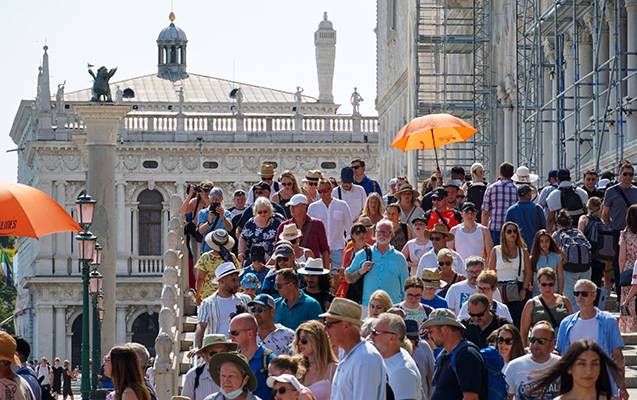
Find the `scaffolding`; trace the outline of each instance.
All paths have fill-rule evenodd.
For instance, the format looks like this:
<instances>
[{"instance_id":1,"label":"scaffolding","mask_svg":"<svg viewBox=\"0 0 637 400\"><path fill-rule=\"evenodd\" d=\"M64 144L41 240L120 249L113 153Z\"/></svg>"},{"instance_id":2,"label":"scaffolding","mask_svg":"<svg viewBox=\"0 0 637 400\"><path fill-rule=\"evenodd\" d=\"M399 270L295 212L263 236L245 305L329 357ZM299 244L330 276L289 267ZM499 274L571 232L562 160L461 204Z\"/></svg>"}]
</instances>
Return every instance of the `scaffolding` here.
<instances>
[{"instance_id":1,"label":"scaffolding","mask_svg":"<svg viewBox=\"0 0 637 400\"><path fill-rule=\"evenodd\" d=\"M608 0L516 0L517 99L518 161L532 170L543 172L557 167L570 168L573 176L578 178L584 167L600 168L600 158L614 153L610 161L614 164L623 157L626 103L625 99L627 74L625 56L625 27L622 23L623 2Z\"/></svg>"},{"instance_id":2,"label":"scaffolding","mask_svg":"<svg viewBox=\"0 0 637 400\"><path fill-rule=\"evenodd\" d=\"M476 161L483 163L488 170L493 170L495 157L494 132L495 108L492 65L490 0L417 0L417 105L416 109L418 116L434 113L449 113L470 122L478 131L468 142L449 145L439 151L441 167L445 172L452 166L460 165L467 169ZM423 174L433 171L434 167L431 151L418 151L418 171Z\"/></svg>"}]
</instances>

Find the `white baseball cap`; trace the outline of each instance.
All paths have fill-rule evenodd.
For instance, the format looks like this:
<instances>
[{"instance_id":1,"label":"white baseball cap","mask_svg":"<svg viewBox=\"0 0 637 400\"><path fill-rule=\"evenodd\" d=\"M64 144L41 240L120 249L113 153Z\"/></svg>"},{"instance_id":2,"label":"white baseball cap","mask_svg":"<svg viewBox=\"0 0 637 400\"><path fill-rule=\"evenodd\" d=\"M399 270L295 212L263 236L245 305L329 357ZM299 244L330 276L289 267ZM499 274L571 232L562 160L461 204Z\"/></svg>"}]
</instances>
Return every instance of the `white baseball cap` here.
<instances>
[{"instance_id":1,"label":"white baseball cap","mask_svg":"<svg viewBox=\"0 0 637 400\"><path fill-rule=\"evenodd\" d=\"M266 381L268 388L273 388L275 382L284 383L289 383L298 391L299 391L305 388L297 379L295 376L288 374L284 374L277 376L269 376Z\"/></svg>"},{"instance_id":2,"label":"white baseball cap","mask_svg":"<svg viewBox=\"0 0 637 400\"><path fill-rule=\"evenodd\" d=\"M286 204L286 206L294 206L302 204L308 204L308 201L306 196L302 194L295 194Z\"/></svg>"}]
</instances>

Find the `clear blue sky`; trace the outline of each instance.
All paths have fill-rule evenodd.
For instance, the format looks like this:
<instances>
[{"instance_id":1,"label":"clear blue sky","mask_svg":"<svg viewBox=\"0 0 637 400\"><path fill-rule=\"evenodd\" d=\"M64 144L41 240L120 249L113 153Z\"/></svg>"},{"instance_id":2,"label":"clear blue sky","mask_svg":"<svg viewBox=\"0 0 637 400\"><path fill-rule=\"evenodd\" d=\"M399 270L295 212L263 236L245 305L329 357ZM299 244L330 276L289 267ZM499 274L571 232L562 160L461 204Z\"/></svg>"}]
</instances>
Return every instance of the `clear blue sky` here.
<instances>
[{"instance_id":1,"label":"clear blue sky","mask_svg":"<svg viewBox=\"0 0 637 400\"><path fill-rule=\"evenodd\" d=\"M263 1L249 0L217 1L173 0L173 8L177 18L175 22L188 36L188 70L192 72L285 90L294 91L296 86L303 86L306 94L318 97L313 36L325 10L337 31L337 46L334 88L335 102L342 104L339 113L350 113L349 97L355 85L364 99L360 111L365 115L374 114L376 45L374 32L376 13L375 0L331 0L311 1L287 0ZM98 12L97 2L75 0L49 1L49 0L0 1L3 40L0 44L2 87L0 101L0 181L16 181L17 155L5 151L16 147L8 135L20 100L35 98L36 92L37 72L45 42L49 45L51 92L54 96L57 84L67 80L66 92L90 87L91 79L86 70L86 62L118 68L114 81L156 72L156 38L161 29L169 24L170 0L114 0L103 2Z\"/></svg>"}]
</instances>

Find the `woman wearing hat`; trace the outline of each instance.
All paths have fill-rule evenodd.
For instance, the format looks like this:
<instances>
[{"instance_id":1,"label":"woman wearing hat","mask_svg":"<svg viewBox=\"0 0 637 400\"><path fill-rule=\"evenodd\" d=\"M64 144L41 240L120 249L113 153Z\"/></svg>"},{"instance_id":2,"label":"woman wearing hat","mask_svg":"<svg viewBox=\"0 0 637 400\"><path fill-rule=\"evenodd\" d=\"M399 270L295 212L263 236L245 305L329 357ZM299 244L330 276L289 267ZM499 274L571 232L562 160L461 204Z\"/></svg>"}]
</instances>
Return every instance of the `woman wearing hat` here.
<instances>
[{"instance_id":1,"label":"woman wearing hat","mask_svg":"<svg viewBox=\"0 0 637 400\"><path fill-rule=\"evenodd\" d=\"M15 339L6 332L0 332L0 398L5 399L4 395L8 394L9 398L16 400L34 400L35 397L27 381L15 373L11 367L20 367L21 363L16 354L16 349L17 345Z\"/></svg>"},{"instance_id":2,"label":"woman wearing hat","mask_svg":"<svg viewBox=\"0 0 637 400\"><path fill-rule=\"evenodd\" d=\"M413 188L409 183L402 184L396 194L396 195L400 209L400 222L404 223L411 224L414 219L421 218L425 215L423 211L419 206L417 200L419 195L418 191Z\"/></svg>"},{"instance_id":3,"label":"woman wearing hat","mask_svg":"<svg viewBox=\"0 0 637 400\"><path fill-rule=\"evenodd\" d=\"M239 260L244 263L249 257L249 250L253 245L258 244L264 247L267 255L271 255L274 249L274 244L276 241L276 233L281 221L280 217L274 213L271 201L263 197L258 197L253 206L253 217L248 220L242 230L239 240Z\"/></svg>"},{"instance_id":4,"label":"woman wearing hat","mask_svg":"<svg viewBox=\"0 0 637 400\"><path fill-rule=\"evenodd\" d=\"M210 361L209 373L210 373L214 382L220 387L220 391L207 396L204 400L260 400L260 398L251 393L257 389L257 380L252 370L249 365L248 360L244 355L236 352L222 352L214 355Z\"/></svg>"},{"instance_id":5,"label":"woman wearing hat","mask_svg":"<svg viewBox=\"0 0 637 400\"><path fill-rule=\"evenodd\" d=\"M273 390L274 400L317 400L311 390L301 384L294 375L288 374L279 374L281 375L271 376L267 379L267 386Z\"/></svg>"},{"instance_id":6,"label":"woman wearing hat","mask_svg":"<svg viewBox=\"0 0 637 400\"><path fill-rule=\"evenodd\" d=\"M233 262L238 269L239 263L236 257L231 251L235 243L234 239L223 229L218 229L211 232L205 236L205 241L211 250L201 254L194 267L195 271L197 299L198 305L204 299L209 296L217 289L217 285L210 277L214 276L216 268L221 264L225 262Z\"/></svg>"},{"instance_id":7,"label":"woman wearing hat","mask_svg":"<svg viewBox=\"0 0 637 400\"><path fill-rule=\"evenodd\" d=\"M320 179L323 179L323 173L319 170L309 170L306 175L302 182L303 184L303 188L302 192L311 202L320 200L320 197L318 193L318 183Z\"/></svg>"},{"instance_id":8,"label":"woman wearing hat","mask_svg":"<svg viewBox=\"0 0 637 400\"><path fill-rule=\"evenodd\" d=\"M294 194L302 193L298 185L296 178L292 172L287 170L282 173L280 180L281 190L272 195L271 200L274 203L281 205L284 209L286 213L286 218L291 218L290 208L287 204Z\"/></svg>"},{"instance_id":9,"label":"woman wearing hat","mask_svg":"<svg viewBox=\"0 0 637 400\"><path fill-rule=\"evenodd\" d=\"M294 222L289 224L285 224L281 233L278 238L277 246L284 242L288 242L293 247L295 259L300 263L303 263L310 258L312 258L315 256L312 250L304 247L300 247L300 240L303 235Z\"/></svg>"},{"instance_id":10,"label":"woman wearing hat","mask_svg":"<svg viewBox=\"0 0 637 400\"><path fill-rule=\"evenodd\" d=\"M305 284L305 293L317 300L321 306L323 313L328 309L331 302L335 297L330 291L331 287L330 282L330 270L324 268L321 258L309 258L302 268L298 269L297 273L302 277Z\"/></svg>"}]
</instances>

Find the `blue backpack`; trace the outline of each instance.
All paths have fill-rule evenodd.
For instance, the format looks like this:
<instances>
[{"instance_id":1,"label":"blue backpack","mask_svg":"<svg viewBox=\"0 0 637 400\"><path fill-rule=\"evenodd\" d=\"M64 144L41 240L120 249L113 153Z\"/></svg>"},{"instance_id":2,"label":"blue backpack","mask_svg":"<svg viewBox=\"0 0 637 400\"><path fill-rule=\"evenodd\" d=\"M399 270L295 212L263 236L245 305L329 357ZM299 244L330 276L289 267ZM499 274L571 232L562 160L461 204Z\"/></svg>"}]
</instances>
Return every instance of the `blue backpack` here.
<instances>
[{"instance_id":1,"label":"blue backpack","mask_svg":"<svg viewBox=\"0 0 637 400\"><path fill-rule=\"evenodd\" d=\"M483 349L479 350L488 373L488 400L503 400L507 399L508 391L508 385L502 370L504 365L504 361L498 350L494 346L490 346ZM455 356L458 351L468 346L474 346L477 350L477 346L465 340L451 354L451 367L456 375L457 377L457 372L455 366Z\"/></svg>"}]
</instances>

